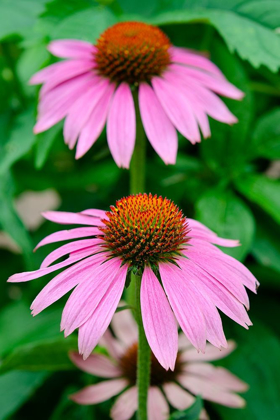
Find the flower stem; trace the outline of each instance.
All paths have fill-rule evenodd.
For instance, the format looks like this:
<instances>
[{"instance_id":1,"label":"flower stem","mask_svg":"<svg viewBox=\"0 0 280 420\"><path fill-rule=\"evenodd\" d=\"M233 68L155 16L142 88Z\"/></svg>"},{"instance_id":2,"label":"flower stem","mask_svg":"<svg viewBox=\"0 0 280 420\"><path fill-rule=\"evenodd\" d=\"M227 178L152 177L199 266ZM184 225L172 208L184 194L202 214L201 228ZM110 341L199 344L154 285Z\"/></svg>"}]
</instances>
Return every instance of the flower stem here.
<instances>
[{"instance_id":1,"label":"flower stem","mask_svg":"<svg viewBox=\"0 0 280 420\"><path fill-rule=\"evenodd\" d=\"M150 352L150 348L146 338L142 320L140 299L141 277L137 275L135 278L135 296L136 318L138 325L138 345L137 368L137 377L138 399L138 405L137 420L147 420L147 404L148 390L150 382L150 367L151 361Z\"/></svg>"}]
</instances>

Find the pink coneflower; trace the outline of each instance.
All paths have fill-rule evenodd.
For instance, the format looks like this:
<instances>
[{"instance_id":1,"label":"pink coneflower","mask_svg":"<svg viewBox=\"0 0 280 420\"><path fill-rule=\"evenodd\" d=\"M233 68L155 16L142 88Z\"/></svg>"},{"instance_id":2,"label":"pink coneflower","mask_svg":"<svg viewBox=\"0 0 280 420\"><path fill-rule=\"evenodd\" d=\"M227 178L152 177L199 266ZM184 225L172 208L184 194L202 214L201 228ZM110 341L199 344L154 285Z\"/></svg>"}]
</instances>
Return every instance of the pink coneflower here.
<instances>
[{"instance_id":1,"label":"pink coneflower","mask_svg":"<svg viewBox=\"0 0 280 420\"><path fill-rule=\"evenodd\" d=\"M223 239L197 221L186 218L174 203L165 198L144 194L139 194L120 199L108 212L92 209L77 213L58 212L52 211L44 213L45 218L61 224L80 224L88 226L54 233L40 242L38 246L61 241L69 242L49 254L37 271L15 274L8 281L13 282L22 282L31 280L71 265L47 284L31 305L33 315L37 314L75 287L63 310L61 328L67 336L79 328L79 351L86 359L90 354L107 328L117 307L126 283L127 276L132 268L143 274L141 285L141 303L143 323L148 342L155 356L165 369L174 369L178 346L178 336L175 318L190 341L199 351L205 352L206 340L219 348L227 346L218 309L247 329L251 322L244 307L249 308L248 296L243 285L256 293L257 281L247 268L238 261L222 252L212 244L230 247L238 245L238 241ZM69 254L69 258L52 265L58 259Z\"/></svg>"},{"instance_id":2,"label":"pink coneflower","mask_svg":"<svg viewBox=\"0 0 280 420\"><path fill-rule=\"evenodd\" d=\"M207 343L207 354L197 353L185 336L180 332L179 337L179 350L173 371L163 369L152 353L151 358L151 370L150 387L148 393L148 419L164 420L169 418L169 409L167 401L176 409L183 410L192 405L196 398L192 395L201 395L204 399L227 406L235 408L244 407L245 401L235 392L244 392L248 388L246 384L227 370L221 367L216 367L206 362L223 358L232 352L235 347L235 342L228 341L228 348L221 351ZM107 349L109 356L101 354L93 354L85 361L76 353L71 353L70 358L78 367L84 371L108 380L87 387L71 396L71 399L80 404L96 404L121 393L111 410L111 419L116 420L129 420L137 409L136 369L137 365L137 326L133 318L128 311L118 312L113 318L112 325L116 338L107 330L100 343ZM199 419L208 419L207 413L203 410Z\"/></svg>"},{"instance_id":3,"label":"pink coneflower","mask_svg":"<svg viewBox=\"0 0 280 420\"><path fill-rule=\"evenodd\" d=\"M99 38L96 45L77 40L60 40L51 42L48 48L51 53L66 60L52 65L36 73L31 79L30 84L44 84L40 94L38 120L34 129L35 133L43 132L65 117L64 132L65 141L72 150L77 143L76 158L83 156L95 142L101 133L107 120L107 134L108 144L113 157L118 166L128 168L134 148L136 133L135 105L131 89L138 95L141 118L147 136L152 146L166 164L175 164L177 152L177 130L193 144L200 142L200 129L204 138L211 136L207 115L219 121L229 124L236 123L236 119L216 94L239 100L243 97L243 93L227 81L219 69L207 58L193 51L172 46L168 38L159 28L141 22L121 22L107 29Z\"/></svg>"}]
</instances>

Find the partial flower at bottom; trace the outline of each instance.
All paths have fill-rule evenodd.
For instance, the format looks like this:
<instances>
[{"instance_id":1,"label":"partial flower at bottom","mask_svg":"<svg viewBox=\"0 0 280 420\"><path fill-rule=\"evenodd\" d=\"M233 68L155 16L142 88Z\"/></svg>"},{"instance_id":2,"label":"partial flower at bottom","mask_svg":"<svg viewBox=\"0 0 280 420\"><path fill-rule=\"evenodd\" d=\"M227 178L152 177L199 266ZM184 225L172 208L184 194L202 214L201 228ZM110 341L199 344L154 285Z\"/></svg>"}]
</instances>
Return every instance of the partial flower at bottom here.
<instances>
[{"instance_id":1,"label":"partial flower at bottom","mask_svg":"<svg viewBox=\"0 0 280 420\"><path fill-rule=\"evenodd\" d=\"M51 65L39 71L30 80L30 84L43 84L39 97L38 120L34 128L34 133L40 133L50 128L65 117L64 130L65 143L72 149L76 146L76 159L81 157L95 144L107 121L107 140L112 155L118 166L128 168L134 148L137 128L133 91L139 104L141 119L147 136L154 149L166 164L175 164L178 144L176 129L193 144L200 142L201 134L205 139L211 135L208 116L223 123L232 124L238 121L217 95L239 100L243 98L243 93L226 80L221 71L208 59L197 52L172 46L166 35L159 28L140 22L122 22L111 27L101 34L95 45L83 41L71 39L52 41L47 48L51 53L66 60Z\"/></svg>"},{"instance_id":2,"label":"partial flower at bottom","mask_svg":"<svg viewBox=\"0 0 280 420\"><path fill-rule=\"evenodd\" d=\"M61 328L67 336L79 328L79 350L85 359L89 356L106 330L117 307L131 270L142 275L140 298L144 329L149 344L156 358L165 369L174 369L178 348L178 335L175 317L186 336L199 352L206 352L206 340L218 348L227 347L220 316L217 308L245 328L252 325L245 308L249 309L249 300L244 286L256 293L257 280L243 264L224 253L212 244L229 247L238 246L238 241L223 239L197 221L185 217L180 209L168 199L149 194L139 194L123 198L107 211L91 209L76 213L50 211L43 214L47 219L62 224L78 224L87 226L57 232L50 235L41 241L38 246L63 241L68 242L46 256L39 270L16 274L9 278L9 282L23 282L35 279L63 268L68 267L47 284L31 304L32 314L36 315L74 288L63 310ZM70 256L61 262L53 263L66 255Z\"/></svg>"},{"instance_id":3,"label":"partial flower at bottom","mask_svg":"<svg viewBox=\"0 0 280 420\"><path fill-rule=\"evenodd\" d=\"M228 341L228 348L221 351L207 343L207 354L198 353L182 333L179 333L179 349L173 372L164 370L152 353L151 360L151 380L148 395L148 420L166 420L169 416L169 404L178 410L184 410L191 406L195 400L194 395L200 395L203 399L234 408L242 408L245 404L245 400L235 393L247 391L248 385L224 368L214 366L207 362L224 358L234 350L235 345L232 341ZM107 380L97 384L88 386L70 397L74 401L79 404L97 404L121 393L113 405L110 416L114 420L129 420L137 409L136 369L137 365L137 326L129 311L125 310L114 315L112 323L115 338L108 329L99 343L108 350L109 356L101 354L92 354L86 361L77 353L70 353L71 359L76 366L84 371ZM198 418L205 420L209 418L204 409Z\"/></svg>"}]
</instances>

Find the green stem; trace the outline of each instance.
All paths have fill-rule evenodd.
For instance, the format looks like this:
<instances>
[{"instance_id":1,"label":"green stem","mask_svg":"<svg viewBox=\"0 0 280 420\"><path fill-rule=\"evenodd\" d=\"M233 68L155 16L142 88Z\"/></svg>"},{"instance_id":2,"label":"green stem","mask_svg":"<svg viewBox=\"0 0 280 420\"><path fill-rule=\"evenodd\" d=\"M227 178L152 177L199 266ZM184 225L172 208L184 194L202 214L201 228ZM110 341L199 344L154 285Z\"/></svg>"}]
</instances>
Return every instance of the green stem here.
<instances>
[{"instance_id":1,"label":"green stem","mask_svg":"<svg viewBox=\"0 0 280 420\"><path fill-rule=\"evenodd\" d=\"M137 377L138 399L138 405L137 420L147 420L147 404L148 390L150 382L150 369L151 359L150 348L146 338L142 320L140 300L141 276L136 275L135 278L135 296L136 318L138 325L138 346L137 369Z\"/></svg>"},{"instance_id":2,"label":"green stem","mask_svg":"<svg viewBox=\"0 0 280 420\"><path fill-rule=\"evenodd\" d=\"M130 169L130 194L134 194L143 193L145 190L145 173L146 143L146 139L144 130L140 114L139 106L138 101L138 92L133 92L136 114L136 140L135 147L131 162Z\"/></svg>"},{"instance_id":3,"label":"green stem","mask_svg":"<svg viewBox=\"0 0 280 420\"><path fill-rule=\"evenodd\" d=\"M6 60L7 65L9 68L11 72L13 78L12 81L14 86L14 90L17 96L19 101L22 108L26 108L26 100L24 92L22 88L22 86L17 74L15 62L10 50L10 46L8 43L4 43L3 42L2 47L3 54Z\"/></svg>"}]
</instances>

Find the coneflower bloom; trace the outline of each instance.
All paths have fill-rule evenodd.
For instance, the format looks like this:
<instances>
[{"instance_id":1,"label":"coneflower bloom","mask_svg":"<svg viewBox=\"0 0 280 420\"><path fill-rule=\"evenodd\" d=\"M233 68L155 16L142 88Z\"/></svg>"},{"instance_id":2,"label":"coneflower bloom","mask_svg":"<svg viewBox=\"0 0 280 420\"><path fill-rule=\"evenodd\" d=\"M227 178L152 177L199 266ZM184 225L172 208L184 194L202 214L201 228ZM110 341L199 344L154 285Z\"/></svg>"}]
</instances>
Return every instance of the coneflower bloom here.
<instances>
[{"instance_id":1,"label":"coneflower bloom","mask_svg":"<svg viewBox=\"0 0 280 420\"><path fill-rule=\"evenodd\" d=\"M152 146L166 164L175 164L177 152L177 130L193 144L200 141L200 129L204 138L211 136L207 115L219 121L229 124L236 123L236 119L216 94L239 100L243 97L243 93L227 81L221 71L207 58L193 51L172 46L168 38L159 28L141 22L123 22L114 25L101 34L95 45L79 40L59 40L51 42L48 47L51 53L66 60L51 65L35 74L30 80L30 84L43 84L40 94L38 113L38 120L34 128L35 133L43 132L65 117L64 136L66 144L72 149L77 143L76 158L83 156L97 140L107 122L107 134L108 144L113 157L118 166L128 168L134 148L136 132L135 106L131 88L138 97L141 117L146 134Z\"/></svg>"},{"instance_id":2,"label":"coneflower bloom","mask_svg":"<svg viewBox=\"0 0 280 420\"><path fill-rule=\"evenodd\" d=\"M184 410L191 406L195 400L194 395L201 395L204 399L227 406L235 408L244 407L245 401L235 392L244 392L248 388L246 384L227 370L221 367L216 367L207 362L223 358L232 352L236 344L230 340L227 349L219 350L207 343L207 354L198 353L182 333L179 333L179 349L175 364L174 371L166 371L158 362L155 356L151 353L151 370L150 385L148 393L148 420L164 420L169 418L169 410L168 401L175 409ZM116 420L129 420L137 409L137 394L136 381L137 359L137 326L131 314L127 311L116 313L112 321L112 327L115 338L108 329L100 342L108 351L109 357L102 354L92 354L85 362L79 354L74 352L70 354L71 359L76 366L84 371L107 380L94 385L89 386L70 396L71 399L79 404L96 404L106 400L116 395L121 394L116 400L111 411L111 419ZM209 419L204 409L199 418L204 420Z\"/></svg>"},{"instance_id":3,"label":"coneflower bloom","mask_svg":"<svg viewBox=\"0 0 280 420\"><path fill-rule=\"evenodd\" d=\"M238 245L238 241L219 238L216 234L197 221L186 218L174 203L165 198L144 194L139 194L120 199L109 211L91 209L76 213L50 211L42 214L49 220L63 224L79 224L88 226L53 233L40 242L38 246L61 241L69 242L50 253L37 271L15 274L8 281L13 282L22 282L34 279L71 265L47 284L31 305L33 315L37 314L75 287L63 310L61 328L67 336L79 328L79 352L87 358L107 328L117 307L131 269L143 274L141 284L141 303L143 323L148 342L154 354L165 369L174 369L178 346L178 337L176 319L190 341L199 351L205 352L206 340L219 348L227 346L220 317L217 308L245 328L251 324L245 308L249 308L249 301L244 285L255 293L257 284L255 277L239 262L211 244L229 247ZM68 258L61 262L53 263L60 258L69 254Z\"/></svg>"}]
</instances>

